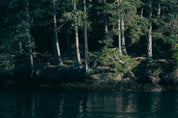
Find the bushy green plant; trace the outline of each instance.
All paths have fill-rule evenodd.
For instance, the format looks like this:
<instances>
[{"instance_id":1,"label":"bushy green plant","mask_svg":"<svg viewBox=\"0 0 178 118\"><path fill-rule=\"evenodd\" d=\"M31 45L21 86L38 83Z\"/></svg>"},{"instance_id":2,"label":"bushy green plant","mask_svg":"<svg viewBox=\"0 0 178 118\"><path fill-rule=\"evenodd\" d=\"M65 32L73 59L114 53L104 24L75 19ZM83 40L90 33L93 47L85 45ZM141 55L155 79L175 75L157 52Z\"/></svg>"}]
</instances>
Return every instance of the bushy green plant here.
<instances>
[{"instance_id":1,"label":"bushy green plant","mask_svg":"<svg viewBox=\"0 0 178 118\"><path fill-rule=\"evenodd\" d=\"M0 74L12 74L12 72L11 72L14 66L13 62L12 64L12 59L10 55L1 55L0 58Z\"/></svg>"},{"instance_id":2,"label":"bushy green plant","mask_svg":"<svg viewBox=\"0 0 178 118\"><path fill-rule=\"evenodd\" d=\"M11 51L12 49L12 45L8 45L9 43L13 43L11 42L7 39L6 40L2 40L2 44L1 42L2 45L0 45L0 53L1 51L0 58L0 74L12 74L11 72L14 66L13 61L13 52Z\"/></svg>"},{"instance_id":3,"label":"bushy green plant","mask_svg":"<svg viewBox=\"0 0 178 118\"><path fill-rule=\"evenodd\" d=\"M127 74L128 74L133 77L134 77L134 73L132 72L133 68L135 68L139 63L140 62L136 60L131 58L130 56L126 55L121 55L121 52L120 54L119 49L115 48L109 48L105 46L100 50L100 51L92 53L90 53L90 55L92 58L93 59L97 59L94 61L96 61L102 66L109 66L111 71L112 71L116 74L122 73Z\"/></svg>"},{"instance_id":4,"label":"bushy green plant","mask_svg":"<svg viewBox=\"0 0 178 118\"><path fill-rule=\"evenodd\" d=\"M153 76L158 77L159 77L159 75L163 72L161 68L156 68L158 69L154 69L153 72Z\"/></svg>"},{"instance_id":5,"label":"bushy green plant","mask_svg":"<svg viewBox=\"0 0 178 118\"><path fill-rule=\"evenodd\" d=\"M178 43L176 43L173 48L173 56L176 61L176 66L178 66Z\"/></svg>"}]
</instances>

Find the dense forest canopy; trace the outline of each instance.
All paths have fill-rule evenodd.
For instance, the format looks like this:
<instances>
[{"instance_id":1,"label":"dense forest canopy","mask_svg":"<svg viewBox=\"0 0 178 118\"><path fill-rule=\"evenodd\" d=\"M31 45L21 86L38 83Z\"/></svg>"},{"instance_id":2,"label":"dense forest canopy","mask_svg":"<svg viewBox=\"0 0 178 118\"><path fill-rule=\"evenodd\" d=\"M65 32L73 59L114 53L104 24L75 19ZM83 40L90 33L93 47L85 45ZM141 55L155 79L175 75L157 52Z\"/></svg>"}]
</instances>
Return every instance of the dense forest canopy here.
<instances>
[{"instance_id":1,"label":"dense forest canopy","mask_svg":"<svg viewBox=\"0 0 178 118\"><path fill-rule=\"evenodd\" d=\"M176 70L178 65L178 0L0 0L0 75L7 75L12 74L15 67L21 64L27 64L31 65L30 71L34 73L45 63L49 62L59 68L61 67L65 67L65 60L69 59L73 60L75 65L80 69L85 68L86 72L92 71L99 66L106 66L116 73L123 73L133 77L138 76L137 71L141 68L146 68L145 72L159 77L172 72ZM161 60L166 63L167 64L160 64Z\"/></svg>"}]
</instances>

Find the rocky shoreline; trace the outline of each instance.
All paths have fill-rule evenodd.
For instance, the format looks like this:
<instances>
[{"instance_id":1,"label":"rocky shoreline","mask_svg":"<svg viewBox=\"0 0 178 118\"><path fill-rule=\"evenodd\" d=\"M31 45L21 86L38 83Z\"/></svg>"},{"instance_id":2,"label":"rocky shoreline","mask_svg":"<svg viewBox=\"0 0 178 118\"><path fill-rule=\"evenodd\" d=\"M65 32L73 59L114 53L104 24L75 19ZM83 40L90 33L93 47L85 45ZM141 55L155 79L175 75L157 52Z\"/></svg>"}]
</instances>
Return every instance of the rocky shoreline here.
<instances>
[{"instance_id":1,"label":"rocky shoreline","mask_svg":"<svg viewBox=\"0 0 178 118\"><path fill-rule=\"evenodd\" d=\"M134 80L124 80L120 81L114 80L95 80L87 79L83 81L84 80L71 80L61 81L53 79L54 80L42 79L36 79L21 81L23 80L17 81L12 80L8 79L10 80L1 81L0 84L0 88L14 88L38 90L48 89L51 90L109 90L128 91L149 91L153 92L172 91L177 91L178 89L178 85L174 85L158 84L149 83L141 84Z\"/></svg>"},{"instance_id":2,"label":"rocky shoreline","mask_svg":"<svg viewBox=\"0 0 178 118\"><path fill-rule=\"evenodd\" d=\"M131 77L126 75L120 74L116 76L109 72L104 73L102 73L106 71L99 72L96 73L91 71L87 74L82 70L79 71L76 67L72 66L67 66L59 68L53 67L48 67L44 68L40 67L33 76L30 74L29 65L25 64L21 65L20 65L14 69L13 73L15 73L12 75L8 75L0 78L0 87L3 88L17 88L38 89L65 89L69 90L73 89L92 90L124 90L133 91L137 90L150 91L157 92L173 90L178 90L177 78L176 77L176 71L174 74L170 74L167 78L171 78L169 80L157 78L157 77L145 75L138 77Z\"/></svg>"},{"instance_id":3,"label":"rocky shoreline","mask_svg":"<svg viewBox=\"0 0 178 118\"><path fill-rule=\"evenodd\" d=\"M127 84L115 83L104 81L106 82L96 82L92 83L86 82L77 82L59 83L39 83L39 82L35 84L33 83L38 81L28 81L28 83L20 83L8 81L4 81L6 82L1 83L1 85L0 89L9 89L13 88L13 89L36 90L108 90L125 91L146 91L155 92L172 91L177 91L178 89L178 85L166 85L152 84L148 84L148 83L144 85L136 83L137 82L130 82Z\"/></svg>"}]
</instances>

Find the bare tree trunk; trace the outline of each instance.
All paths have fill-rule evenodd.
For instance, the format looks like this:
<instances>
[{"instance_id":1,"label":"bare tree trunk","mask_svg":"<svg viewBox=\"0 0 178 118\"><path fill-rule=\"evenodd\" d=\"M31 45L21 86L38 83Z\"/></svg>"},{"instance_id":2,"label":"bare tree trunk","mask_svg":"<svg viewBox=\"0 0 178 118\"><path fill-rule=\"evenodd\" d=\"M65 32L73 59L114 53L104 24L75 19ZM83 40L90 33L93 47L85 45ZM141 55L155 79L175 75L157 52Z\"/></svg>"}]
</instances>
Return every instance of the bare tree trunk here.
<instances>
[{"instance_id":1,"label":"bare tree trunk","mask_svg":"<svg viewBox=\"0 0 178 118\"><path fill-rule=\"evenodd\" d=\"M125 32L124 34L125 30L124 32L125 28L124 17L122 15L121 22L121 32L122 40L121 38L122 45L121 43L122 47L122 54L127 55L127 52L125 42Z\"/></svg>"},{"instance_id":2,"label":"bare tree trunk","mask_svg":"<svg viewBox=\"0 0 178 118\"><path fill-rule=\"evenodd\" d=\"M108 23L108 17L104 12L104 22L105 34L104 39L108 42L110 42L111 38L109 36ZM104 43L108 46L110 46L110 43L106 43L106 42ZM103 0L103 4L106 4L106 0Z\"/></svg>"},{"instance_id":3,"label":"bare tree trunk","mask_svg":"<svg viewBox=\"0 0 178 118\"><path fill-rule=\"evenodd\" d=\"M85 53L85 70L88 74L89 69L88 64L88 59L89 61L88 56L88 45L87 32L87 25L86 16L87 18L86 13L86 0L83 1L84 5L84 11L85 15L84 22L84 39Z\"/></svg>"},{"instance_id":4,"label":"bare tree trunk","mask_svg":"<svg viewBox=\"0 0 178 118\"><path fill-rule=\"evenodd\" d=\"M61 57L60 49L58 40L57 29L56 13L56 0L52 0L53 4L53 21L54 27L53 25L54 38L53 42L54 48L54 56L56 64L58 64L58 68L59 67L63 66L63 63Z\"/></svg>"},{"instance_id":5,"label":"bare tree trunk","mask_svg":"<svg viewBox=\"0 0 178 118\"><path fill-rule=\"evenodd\" d=\"M120 49L122 49L121 36L121 20L119 16L118 23L118 46L120 54L122 55L122 50ZM117 3L119 6L120 2L121 2L123 1L117 0ZM120 15L120 14L119 13L119 15Z\"/></svg>"},{"instance_id":6,"label":"bare tree trunk","mask_svg":"<svg viewBox=\"0 0 178 118\"><path fill-rule=\"evenodd\" d=\"M104 16L104 29L105 33L104 31L105 34L104 39L107 40L108 38L108 30L107 17L105 13ZM106 3L106 0L99 0L99 3L104 4Z\"/></svg>"},{"instance_id":7,"label":"bare tree trunk","mask_svg":"<svg viewBox=\"0 0 178 118\"><path fill-rule=\"evenodd\" d=\"M147 62L150 63L152 62L152 20L151 22L152 18L152 0L149 0L149 23L148 30L149 28L148 37L148 41L147 54Z\"/></svg>"},{"instance_id":8,"label":"bare tree trunk","mask_svg":"<svg viewBox=\"0 0 178 118\"><path fill-rule=\"evenodd\" d=\"M105 25L104 23L105 27L105 40L108 40L108 27L107 18L105 14L104 16L104 21Z\"/></svg>"},{"instance_id":9,"label":"bare tree trunk","mask_svg":"<svg viewBox=\"0 0 178 118\"><path fill-rule=\"evenodd\" d=\"M159 1L158 6L157 16L159 19L161 12L161 5Z\"/></svg>"},{"instance_id":10,"label":"bare tree trunk","mask_svg":"<svg viewBox=\"0 0 178 118\"><path fill-rule=\"evenodd\" d=\"M19 51L21 55L23 54L23 50L22 43L23 42L19 41ZM19 15L18 18L18 24L20 24L21 19Z\"/></svg>"},{"instance_id":11,"label":"bare tree trunk","mask_svg":"<svg viewBox=\"0 0 178 118\"><path fill-rule=\"evenodd\" d=\"M121 20L119 18L118 23L118 45L119 51L121 54L122 55L121 47L122 49L121 44Z\"/></svg>"},{"instance_id":12,"label":"bare tree trunk","mask_svg":"<svg viewBox=\"0 0 178 118\"><path fill-rule=\"evenodd\" d=\"M82 68L80 55L79 44L78 30L79 29L75 29L75 34L76 46L77 60L78 64L78 68L81 69Z\"/></svg>"},{"instance_id":13,"label":"bare tree trunk","mask_svg":"<svg viewBox=\"0 0 178 118\"><path fill-rule=\"evenodd\" d=\"M19 45L19 50L20 54L23 54L22 42L20 40Z\"/></svg>"},{"instance_id":14,"label":"bare tree trunk","mask_svg":"<svg viewBox=\"0 0 178 118\"><path fill-rule=\"evenodd\" d=\"M143 18L144 9L142 7L141 10L141 18Z\"/></svg>"},{"instance_id":15,"label":"bare tree trunk","mask_svg":"<svg viewBox=\"0 0 178 118\"><path fill-rule=\"evenodd\" d=\"M109 39L108 38L108 30L107 17L105 13L104 16L104 22L105 34L105 40ZM106 2L106 0L101 0L103 1L99 1L105 4Z\"/></svg>"},{"instance_id":16,"label":"bare tree trunk","mask_svg":"<svg viewBox=\"0 0 178 118\"><path fill-rule=\"evenodd\" d=\"M26 15L27 13L26 22L27 26L26 30L27 34L27 38L29 46L28 48L29 48L30 61L31 67L31 75L32 77L35 73L35 65L34 60L32 47L32 43L31 39L32 39L30 32L30 28L29 17L30 17L29 12L29 0L24 1L26 2Z\"/></svg>"},{"instance_id":17,"label":"bare tree trunk","mask_svg":"<svg viewBox=\"0 0 178 118\"><path fill-rule=\"evenodd\" d=\"M78 30L77 21L77 19L75 19L75 34L76 48L77 58L78 66L79 70L82 68L80 55L79 44ZM74 10L76 11L77 10L76 1L74 4Z\"/></svg>"}]
</instances>

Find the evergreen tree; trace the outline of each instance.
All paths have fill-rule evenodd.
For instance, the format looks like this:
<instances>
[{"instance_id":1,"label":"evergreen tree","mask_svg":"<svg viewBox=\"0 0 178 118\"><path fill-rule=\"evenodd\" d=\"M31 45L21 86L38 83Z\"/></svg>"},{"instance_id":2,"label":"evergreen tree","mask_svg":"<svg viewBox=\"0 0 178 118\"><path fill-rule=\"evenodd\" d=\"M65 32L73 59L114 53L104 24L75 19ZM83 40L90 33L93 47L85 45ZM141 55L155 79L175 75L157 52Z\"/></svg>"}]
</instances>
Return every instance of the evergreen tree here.
<instances>
[{"instance_id":1,"label":"evergreen tree","mask_svg":"<svg viewBox=\"0 0 178 118\"><path fill-rule=\"evenodd\" d=\"M87 10L86 5L86 0L83 1L84 7L84 40L85 54L85 71L88 72L89 71L88 62L88 45L87 32L87 15L86 8Z\"/></svg>"},{"instance_id":2,"label":"evergreen tree","mask_svg":"<svg viewBox=\"0 0 178 118\"><path fill-rule=\"evenodd\" d=\"M65 10L67 11L63 13L63 17L59 20L64 23L66 23L64 22L70 23L75 32L75 41L76 51L77 59L77 63L79 70L82 68L81 56L80 55L79 39L79 32L78 34L79 29L83 27L83 22L84 12L77 8L78 7L80 8L78 0L74 0L72 1L68 1L67 4L67 8L69 8ZM70 8L73 6L73 9Z\"/></svg>"},{"instance_id":3,"label":"evergreen tree","mask_svg":"<svg viewBox=\"0 0 178 118\"><path fill-rule=\"evenodd\" d=\"M167 0L159 0L157 4L157 14L154 15L157 17L153 19L153 23L157 26L156 27L154 31L153 36L155 40L161 41L172 46L170 47L172 48L166 47L168 49L166 49L160 45L157 45L159 51L164 58L168 58L173 57L176 61L177 59L177 44L178 40L177 39L178 29L178 25L177 20L178 22L178 18L177 14L178 10L177 5L178 7L178 2L175 0L171 1ZM169 55L172 54L174 55ZM163 53L165 54L162 54ZM163 56L164 55L166 56Z\"/></svg>"},{"instance_id":4,"label":"evergreen tree","mask_svg":"<svg viewBox=\"0 0 178 118\"><path fill-rule=\"evenodd\" d=\"M130 60L133 60L127 55L140 56L145 56L147 53L147 58L148 64L144 65L152 65L157 64L162 68L157 62L157 59L166 59L171 62L174 67L177 68L178 57L177 44L178 25L177 24L178 19L177 15L178 9L178 5L177 0L135 0L101 0L97 1L93 0L88 1L84 0L26 0L23 1L19 0L1 0L0 5L0 74L10 72L14 66L22 64L23 65L31 65L31 71L33 74L36 70L34 62L38 61L36 67L41 66L43 57L48 62L53 49L54 57L58 67L62 66L61 52L67 57L72 57L74 52L76 55L77 65L80 70L82 67L82 59L84 56L86 73L89 69L88 65L92 63L92 59L89 63L88 50L95 51L93 52L95 59L100 58L94 54L100 55L104 62L100 60L101 66L107 66L113 69L119 70L118 72L126 74L125 69L132 70L132 67L128 67L128 63L132 65ZM70 46L77 49L75 51L71 50L70 56L64 54L69 52ZM48 57L46 57L42 54L46 51L48 51ZM157 68L151 68L150 70L154 72ZM116 51L115 46L119 49ZM154 58L154 63L151 62ZM80 43L84 41L83 45ZM136 52L138 51L142 53L142 54ZM59 38L60 40L60 47L59 44ZM127 65L128 68L124 67ZM53 43L54 45L49 45Z\"/></svg>"},{"instance_id":5,"label":"evergreen tree","mask_svg":"<svg viewBox=\"0 0 178 118\"><path fill-rule=\"evenodd\" d=\"M25 18L26 25L26 29L25 27L27 35L27 39L29 47L28 46L29 50L30 59L31 69L31 73L33 77L33 73L34 74L36 69L35 68L34 58L33 55L32 44L31 39L32 39L30 31L30 25L29 21L30 23L29 19L30 21L29 7L29 0L26 0L25 2L26 6L25 4L26 20Z\"/></svg>"},{"instance_id":6,"label":"evergreen tree","mask_svg":"<svg viewBox=\"0 0 178 118\"><path fill-rule=\"evenodd\" d=\"M150 63L152 62L152 0L149 0L149 22L148 31L149 29L148 34L148 41L147 54L147 62Z\"/></svg>"},{"instance_id":7,"label":"evergreen tree","mask_svg":"<svg viewBox=\"0 0 178 118\"><path fill-rule=\"evenodd\" d=\"M59 67L63 66L63 62L62 62L60 49L58 39L57 28L56 13L56 0L52 0L53 12L53 21L54 27L53 25L54 38L53 42L54 48L54 53L55 61L58 65L58 67Z\"/></svg>"}]
</instances>

